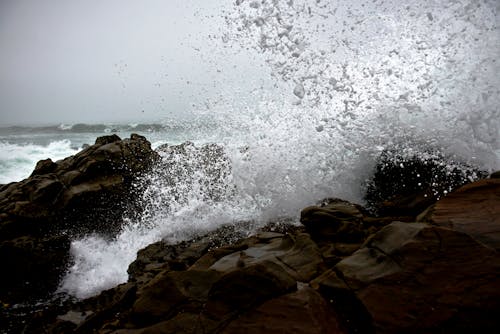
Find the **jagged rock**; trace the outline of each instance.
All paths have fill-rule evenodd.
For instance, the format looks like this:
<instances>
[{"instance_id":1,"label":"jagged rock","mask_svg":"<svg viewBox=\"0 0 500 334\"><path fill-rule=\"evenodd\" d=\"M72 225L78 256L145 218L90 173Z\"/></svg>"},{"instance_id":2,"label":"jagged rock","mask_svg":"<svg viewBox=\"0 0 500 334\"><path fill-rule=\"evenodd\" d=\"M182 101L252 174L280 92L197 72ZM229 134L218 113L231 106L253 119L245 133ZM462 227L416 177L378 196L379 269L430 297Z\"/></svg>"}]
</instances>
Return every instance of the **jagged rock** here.
<instances>
[{"instance_id":1,"label":"jagged rock","mask_svg":"<svg viewBox=\"0 0 500 334\"><path fill-rule=\"evenodd\" d=\"M436 225L450 228L467 233L485 244L494 248L500 251L500 179L496 178L486 179L463 186L438 202L424 217L419 219Z\"/></svg>"},{"instance_id":2,"label":"jagged rock","mask_svg":"<svg viewBox=\"0 0 500 334\"><path fill-rule=\"evenodd\" d=\"M98 138L95 145L89 147L71 157L55 162L49 159L40 161L30 177L22 181L8 184L0 189L0 258L3 263L14 263L9 269L9 277L0 283L0 298L3 302L14 303L43 298L56 287L59 276L67 265L69 257L70 237L87 233L102 233L111 235L120 229L123 215L129 205L133 207L132 212L138 209L134 200L135 189L133 183L139 175L147 171L158 158L157 154L152 150L149 142L142 136L132 135L130 139L121 140L117 135Z\"/></svg>"},{"instance_id":3,"label":"jagged rock","mask_svg":"<svg viewBox=\"0 0 500 334\"><path fill-rule=\"evenodd\" d=\"M431 333L456 332L492 332L500 327L500 321L496 315L500 313L500 259L496 251L483 245L464 233L444 228L418 223L402 223L396 222L387 226L369 240L363 248L337 264L335 270L366 308L372 318L376 331L383 333L420 332Z\"/></svg>"},{"instance_id":4,"label":"jagged rock","mask_svg":"<svg viewBox=\"0 0 500 334\"><path fill-rule=\"evenodd\" d=\"M328 204L320 206L314 206L308 207L302 210L300 220L302 224L306 227L306 231L316 240L338 241L347 242L362 242L366 236L363 227L363 215L358 206L346 201L335 199L337 200L330 200Z\"/></svg>"},{"instance_id":5,"label":"jagged rock","mask_svg":"<svg viewBox=\"0 0 500 334\"><path fill-rule=\"evenodd\" d=\"M416 216L439 199L462 185L487 177L488 173L472 165L445 156L441 153L429 150L418 153L413 152L407 153L397 149L384 151L379 158L376 165L373 177L368 181L365 199L370 210L381 216L394 216L407 215Z\"/></svg>"}]
</instances>

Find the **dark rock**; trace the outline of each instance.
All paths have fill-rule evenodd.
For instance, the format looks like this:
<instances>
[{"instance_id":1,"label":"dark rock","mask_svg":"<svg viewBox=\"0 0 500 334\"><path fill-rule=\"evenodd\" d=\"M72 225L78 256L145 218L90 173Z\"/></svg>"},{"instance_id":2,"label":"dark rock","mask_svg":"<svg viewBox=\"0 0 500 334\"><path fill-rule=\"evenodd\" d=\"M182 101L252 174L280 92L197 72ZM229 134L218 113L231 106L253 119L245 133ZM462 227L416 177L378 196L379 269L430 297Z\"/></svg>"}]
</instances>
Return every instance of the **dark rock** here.
<instances>
[{"instance_id":1,"label":"dark rock","mask_svg":"<svg viewBox=\"0 0 500 334\"><path fill-rule=\"evenodd\" d=\"M305 287L299 291L269 300L258 307L242 315L232 322L220 332L225 334L238 333L256 334L265 333L282 333L287 332L308 334L323 333L348 333L340 325L337 314L319 294L310 288Z\"/></svg>"},{"instance_id":2,"label":"dark rock","mask_svg":"<svg viewBox=\"0 0 500 334\"><path fill-rule=\"evenodd\" d=\"M363 215L357 205L341 200L332 200L329 204L322 206L313 206L302 209L300 221L306 227L306 231L316 240L340 241L345 242L360 242L364 240L365 234L363 227Z\"/></svg>"},{"instance_id":3,"label":"dark rock","mask_svg":"<svg viewBox=\"0 0 500 334\"><path fill-rule=\"evenodd\" d=\"M381 216L388 216L409 215L416 216L439 199L462 185L487 177L488 173L472 165L458 161L437 152L425 151L418 154L403 154L397 150L392 151L384 151L379 158L372 178L368 181L365 199L371 211Z\"/></svg>"},{"instance_id":4,"label":"dark rock","mask_svg":"<svg viewBox=\"0 0 500 334\"><path fill-rule=\"evenodd\" d=\"M350 333L375 333L371 316L365 307L356 295L354 291L350 289L348 285L339 277L334 269L327 271L317 278L310 282L311 287L317 291L329 302L331 306L336 312L338 322Z\"/></svg>"},{"instance_id":5,"label":"dark rock","mask_svg":"<svg viewBox=\"0 0 500 334\"><path fill-rule=\"evenodd\" d=\"M10 304L16 301L23 300L31 300L33 296L40 298L47 298L57 287L61 274L65 269L70 257L69 253L70 241L66 235L41 238L35 238L27 236L17 238L0 243L0 262L3 268L0 290L1 301L6 302Z\"/></svg>"},{"instance_id":6,"label":"dark rock","mask_svg":"<svg viewBox=\"0 0 500 334\"><path fill-rule=\"evenodd\" d=\"M208 301L206 305L206 313L210 318L223 319L231 315L251 308L268 299L296 290L296 280L279 265L270 261L262 261L260 263L240 268L238 270L230 271L213 284L208 296Z\"/></svg>"},{"instance_id":7,"label":"dark rock","mask_svg":"<svg viewBox=\"0 0 500 334\"><path fill-rule=\"evenodd\" d=\"M463 186L438 202L421 220L440 226L448 227L453 229L467 233L485 244L500 251L500 179L495 178L493 179L485 179Z\"/></svg>"},{"instance_id":8,"label":"dark rock","mask_svg":"<svg viewBox=\"0 0 500 334\"><path fill-rule=\"evenodd\" d=\"M89 233L99 233L111 236L120 230L124 214L141 210L136 199L140 191L134 184L138 177L150 169L158 157L144 137L132 135L130 139L121 140L117 135L97 138L96 144L85 149L74 156L55 162L49 159L40 161L30 177L22 181L8 184L0 190L0 258L8 263L19 261L10 268L9 278L2 281L8 283L0 285L0 300L10 303L26 302L25 298L36 300L50 293L57 284L60 275L68 263L69 238Z\"/></svg>"},{"instance_id":9,"label":"dark rock","mask_svg":"<svg viewBox=\"0 0 500 334\"><path fill-rule=\"evenodd\" d=\"M53 172L57 167L57 164L55 163L50 159L45 159L47 160L40 160L37 164L34 171L32 172L31 176L46 174Z\"/></svg>"},{"instance_id":10,"label":"dark rock","mask_svg":"<svg viewBox=\"0 0 500 334\"><path fill-rule=\"evenodd\" d=\"M222 275L214 271L192 271L181 271L165 272L157 276L138 291L138 297L133 306L131 316L132 321L136 324L140 326L150 325L173 316L181 310L185 311L190 309L194 311L199 310L206 301L212 284Z\"/></svg>"},{"instance_id":11,"label":"dark rock","mask_svg":"<svg viewBox=\"0 0 500 334\"><path fill-rule=\"evenodd\" d=\"M490 178L500 178L500 171L495 171L497 172L492 172L494 173L490 174Z\"/></svg>"},{"instance_id":12,"label":"dark rock","mask_svg":"<svg viewBox=\"0 0 500 334\"><path fill-rule=\"evenodd\" d=\"M354 292L371 316L377 332L386 333L398 333L407 332L418 333L473 332L493 332L500 327L500 319L494 314L500 314L500 260L496 251L483 245L464 233L444 228L417 223L392 223L384 228L370 239L363 248L337 264L335 270L350 289Z\"/></svg>"}]
</instances>

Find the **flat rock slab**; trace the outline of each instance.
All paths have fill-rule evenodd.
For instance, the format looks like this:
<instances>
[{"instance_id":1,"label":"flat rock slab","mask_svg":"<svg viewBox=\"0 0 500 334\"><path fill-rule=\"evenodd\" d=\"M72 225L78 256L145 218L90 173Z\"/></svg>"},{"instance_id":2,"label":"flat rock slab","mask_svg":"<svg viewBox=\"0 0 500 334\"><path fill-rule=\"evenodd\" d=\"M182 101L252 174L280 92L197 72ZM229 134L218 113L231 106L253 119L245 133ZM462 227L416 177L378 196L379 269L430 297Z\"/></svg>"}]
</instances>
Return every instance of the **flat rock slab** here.
<instances>
[{"instance_id":1,"label":"flat rock slab","mask_svg":"<svg viewBox=\"0 0 500 334\"><path fill-rule=\"evenodd\" d=\"M464 186L437 202L432 213L428 219L431 223L441 226L447 227L467 233L485 244L494 248L500 251L500 178L482 180Z\"/></svg>"},{"instance_id":2,"label":"flat rock slab","mask_svg":"<svg viewBox=\"0 0 500 334\"><path fill-rule=\"evenodd\" d=\"M382 333L418 333L489 332L500 327L500 258L497 251L485 246L468 235L451 229L416 223L392 223L383 229L367 242L366 246L339 263L335 268L345 282L355 293L370 314L376 331Z\"/></svg>"}]
</instances>

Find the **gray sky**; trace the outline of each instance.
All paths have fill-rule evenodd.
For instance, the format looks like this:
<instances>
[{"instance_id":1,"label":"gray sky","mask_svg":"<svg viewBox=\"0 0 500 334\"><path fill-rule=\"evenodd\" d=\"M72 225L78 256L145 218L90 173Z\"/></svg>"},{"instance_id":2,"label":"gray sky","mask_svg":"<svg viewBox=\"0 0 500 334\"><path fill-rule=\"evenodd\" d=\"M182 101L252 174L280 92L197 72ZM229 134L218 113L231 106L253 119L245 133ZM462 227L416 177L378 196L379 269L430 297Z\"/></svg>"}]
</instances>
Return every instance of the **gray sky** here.
<instances>
[{"instance_id":1,"label":"gray sky","mask_svg":"<svg viewBox=\"0 0 500 334\"><path fill-rule=\"evenodd\" d=\"M84 0L0 0L0 125L25 124L49 124L67 122L149 121L189 113L193 104L206 105L218 99L222 92L231 92L235 80L241 80L241 73L251 73L245 76L249 87L266 76L255 69L259 61L228 50L222 51L223 9L231 6L233 0Z\"/></svg>"}]
</instances>

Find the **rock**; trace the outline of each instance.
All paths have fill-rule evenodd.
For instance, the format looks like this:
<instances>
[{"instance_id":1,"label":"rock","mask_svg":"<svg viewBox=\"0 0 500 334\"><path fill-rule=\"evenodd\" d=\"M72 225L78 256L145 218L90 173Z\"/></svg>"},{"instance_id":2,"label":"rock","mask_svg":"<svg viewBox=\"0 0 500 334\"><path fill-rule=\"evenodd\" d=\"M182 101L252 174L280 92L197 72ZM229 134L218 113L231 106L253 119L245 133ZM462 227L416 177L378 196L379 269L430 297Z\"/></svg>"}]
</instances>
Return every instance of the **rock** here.
<instances>
[{"instance_id":1,"label":"rock","mask_svg":"<svg viewBox=\"0 0 500 334\"><path fill-rule=\"evenodd\" d=\"M439 199L458 187L476 180L487 177L487 173L472 165L455 160L451 157L446 157L441 153L429 150L418 153L405 154L401 149L385 150L378 159L373 176L368 182L365 197L369 210L381 216L416 216Z\"/></svg>"},{"instance_id":2,"label":"rock","mask_svg":"<svg viewBox=\"0 0 500 334\"><path fill-rule=\"evenodd\" d=\"M209 292L208 299L205 311L210 318L219 319L224 319L230 316L249 309L266 300L295 290L297 286L295 279L291 276L280 266L270 261L262 261L261 263L243 267L237 270L231 271L224 275L217 281L213 285Z\"/></svg>"},{"instance_id":3,"label":"rock","mask_svg":"<svg viewBox=\"0 0 500 334\"><path fill-rule=\"evenodd\" d=\"M365 307L356 295L354 291L350 289L348 285L339 277L334 269L330 269L317 278L310 282L310 286L320 293L335 311L337 316L337 320L348 333L374 333L373 323L371 316Z\"/></svg>"},{"instance_id":4,"label":"rock","mask_svg":"<svg viewBox=\"0 0 500 334\"><path fill-rule=\"evenodd\" d=\"M464 186L460 188L441 200L437 202L430 213L421 219L430 222L435 225L447 227L467 233L485 244L500 251L500 179L496 178L492 178L478 181Z\"/></svg>"},{"instance_id":5,"label":"rock","mask_svg":"<svg viewBox=\"0 0 500 334\"><path fill-rule=\"evenodd\" d=\"M500 314L500 259L496 251L483 245L464 233L444 228L418 223L400 223L396 222L387 226L366 242L366 246L336 265L335 270L363 304L373 320L376 331L383 333L419 332L432 333L455 332L492 332L500 327L500 319L494 314Z\"/></svg>"},{"instance_id":6,"label":"rock","mask_svg":"<svg viewBox=\"0 0 500 334\"><path fill-rule=\"evenodd\" d=\"M317 241L325 240L330 241L355 242L359 242L364 240L365 236L363 229L363 215L357 205L341 200L330 200L330 203L323 206L314 206L308 207L302 210L300 220L302 224L306 227L306 231Z\"/></svg>"},{"instance_id":7,"label":"rock","mask_svg":"<svg viewBox=\"0 0 500 334\"><path fill-rule=\"evenodd\" d=\"M490 174L490 178L495 179L496 179L500 178L500 171L495 171L497 172L492 172L494 173Z\"/></svg>"},{"instance_id":8,"label":"rock","mask_svg":"<svg viewBox=\"0 0 500 334\"><path fill-rule=\"evenodd\" d=\"M36 238L28 236L20 237L0 243L0 262L3 268L0 289L1 302L11 304L20 300L32 300L33 296L40 298L47 298L57 287L61 273L65 270L70 257L69 253L70 241L66 235L52 237Z\"/></svg>"},{"instance_id":9,"label":"rock","mask_svg":"<svg viewBox=\"0 0 500 334\"><path fill-rule=\"evenodd\" d=\"M124 214L128 211L135 212L140 210L137 197L141 191L133 185L135 181L143 173L149 170L158 159L158 155L152 150L149 142L142 136L132 135L130 139L121 140L117 135L99 137L94 144L71 157L55 162L49 159L40 161L30 177L22 181L11 183L1 188L0 195L0 258L7 263L19 263L10 267L8 284L0 284L0 300L10 303L26 302L28 297L32 301L42 298L52 291L57 285L59 277L69 262L69 238L89 233L98 233L112 236L120 229Z\"/></svg>"},{"instance_id":10,"label":"rock","mask_svg":"<svg viewBox=\"0 0 500 334\"><path fill-rule=\"evenodd\" d=\"M247 239L246 247L242 247L237 251L224 256L217 259L209 268L221 272L227 272L241 268L258 264L271 262L281 267L297 281L307 282L318 275L322 269L323 260L317 246L311 239L308 234L298 232L281 237L276 237L263 239L256 237L257 240Z\"/></svg>"},{"instance_id":11,"label":"rock","mask_svg":"<svg viewBox=\"0 0 500 334\"><path fill-rule=\"evenodd\" d=\"M222 275L214 271L192 271L182 271L164 272L153 279L138 291L138 297L133 306L131 316L131 320L137 325L141 326L150 325L163 320L170 318L182 309L183 311L190 310L198 311L206 301L213 283Z\"/></svg>"},{"instance_id":12,"label":"rock","mask_svg":"<svg viewBox=\"0 0 500 334\"><path fill-rule=\"evenodd\" d=\"M319 294L311 288L306 287L301 290L272 299L264 303L255 309L248 312L240 316L221 331L222 334L243 333L249 334L272 333L283 333L286 331L293 333L313 334L318 333L348 333L339 323L337 314Z\"/></svg>"}]
</instances>

